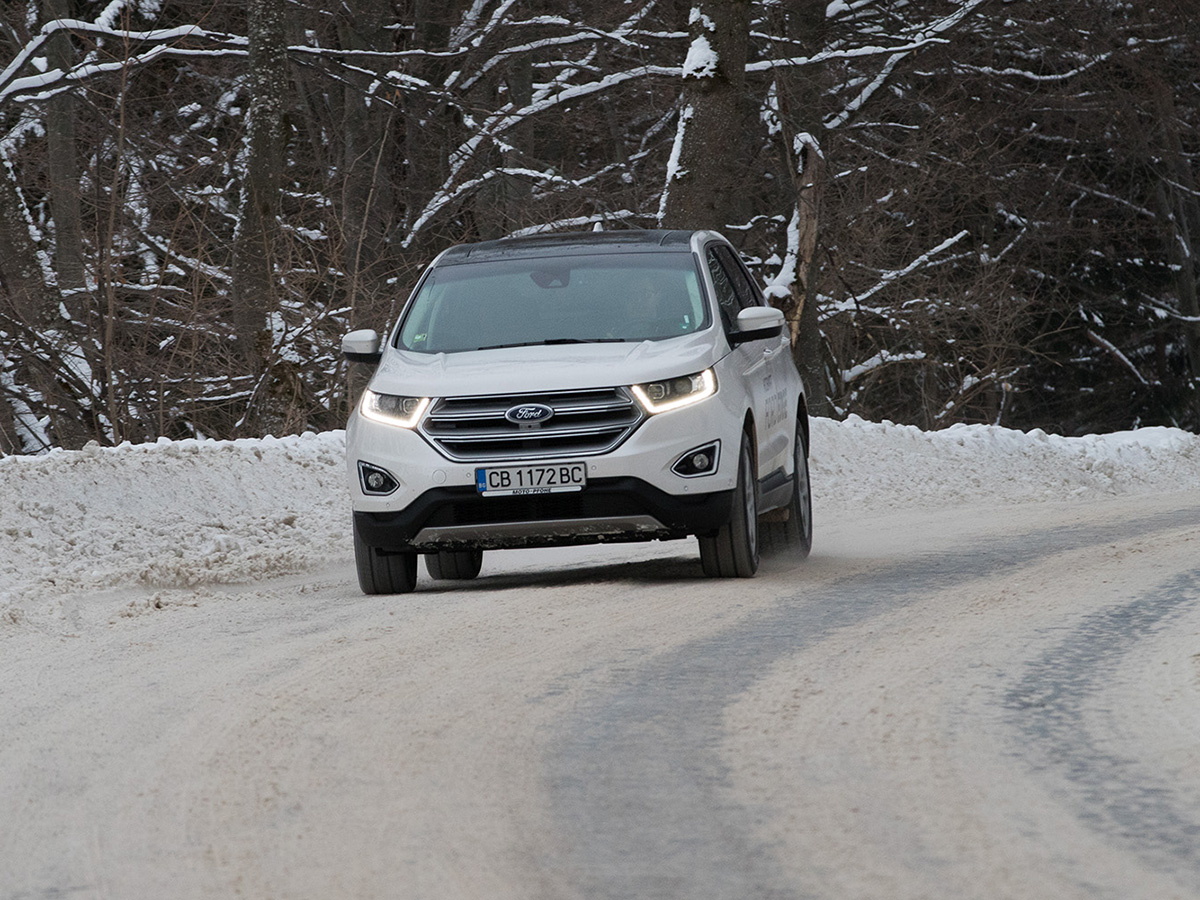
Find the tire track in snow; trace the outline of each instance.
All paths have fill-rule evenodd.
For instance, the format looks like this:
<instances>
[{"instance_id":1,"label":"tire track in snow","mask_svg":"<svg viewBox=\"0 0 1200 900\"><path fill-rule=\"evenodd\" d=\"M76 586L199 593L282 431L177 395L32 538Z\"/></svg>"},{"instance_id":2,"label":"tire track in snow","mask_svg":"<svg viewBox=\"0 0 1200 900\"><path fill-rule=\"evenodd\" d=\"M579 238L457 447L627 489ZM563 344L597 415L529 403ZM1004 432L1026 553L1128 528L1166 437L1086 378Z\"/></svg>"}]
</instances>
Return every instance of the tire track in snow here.
<instances>
[{"instance_id":1,"label":"tire track in snow","mask_svg":"<svg viewBox=\"0 0 1200 900\"><path fill-rule=\"evenodd\" d=\"M1037 767L1055 774L1069 793L1081 821L1125 845L1153 866L1180 877L1181 871L1190 874L1189 889L1200 896L1200 818L1178 809L1170 786L1143 769L1137 759L1105 749L1092 724L1089 703L1102 689L1122 658L1134 652L1139 643L1171 624L1171 620L1200 598L1200 567L1171 578L1122 605L1090 614L1067 638L1028 667L1026 676L1004 697L1010 726L1023 737ZM1111 711L1102 710L1101 718L1111 717Z\"/></svg>"},{"instance_id":2,"label":"tire track in snow","mask_svg":"<svg viewBox=\"0 0 1200 900\"><path fill-rule=\"evenodd\" d=\"M1196 510L1187 508L1102 526L1086 525L1061 527L978 541L968 547L925 554L878 571L852 576L786 596L768 612L756 615L717 635L652 659L609 690L594 694L560 730L564 736L547 759L550 790L568 853L559 865L589 900L675 898L727 900L797 898L796 886L786 881L770 847L755 842L756 812L730 803L729 772L719 753L724 710L779 660L817 643L836 629L856 625L940 590L1039 562L1056 554L1196 524ZM1200 878L1200 850L1185 860ZM1169 829L1188 824L1177 814L1163 821ZM1026 692L1037 682L1037 674L1030 674Z\"/></svg>"}]
</instances>

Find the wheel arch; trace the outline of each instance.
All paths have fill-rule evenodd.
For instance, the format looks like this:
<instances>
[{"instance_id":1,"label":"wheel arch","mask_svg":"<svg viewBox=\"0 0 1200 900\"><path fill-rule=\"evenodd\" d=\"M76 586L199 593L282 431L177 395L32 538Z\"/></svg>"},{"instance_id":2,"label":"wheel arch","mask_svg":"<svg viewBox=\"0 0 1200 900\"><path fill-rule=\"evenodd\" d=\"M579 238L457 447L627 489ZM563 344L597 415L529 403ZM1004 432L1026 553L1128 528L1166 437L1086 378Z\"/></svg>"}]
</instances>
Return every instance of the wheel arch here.
<instances>
[{"instance_id":1,"label":"wheel arch","mask_svg":"<svg viewBox=\"0 0 1200 900\"><path fill-rule=\"evenodd\" d=\"M806 400L803 394L801 394L798 401L797 408L797 420L801 428L804 440L805 456L807 458L809 454L811 446L810 435L810 426L809 417Z\"/></svg>"},{"instance_id":2,"label":"wheel arch","mask_svg":"<svg viewBox=\"0 0 1200 900\"><path fill-rule=\"evenodd\" d=\"M758 443L756 423L754 418L753 411L748 409L745 414L743 422L742 433L750 438L750 447L753 458L752 460L755 473L758 471Z\"/></svg>"}]
</instances>

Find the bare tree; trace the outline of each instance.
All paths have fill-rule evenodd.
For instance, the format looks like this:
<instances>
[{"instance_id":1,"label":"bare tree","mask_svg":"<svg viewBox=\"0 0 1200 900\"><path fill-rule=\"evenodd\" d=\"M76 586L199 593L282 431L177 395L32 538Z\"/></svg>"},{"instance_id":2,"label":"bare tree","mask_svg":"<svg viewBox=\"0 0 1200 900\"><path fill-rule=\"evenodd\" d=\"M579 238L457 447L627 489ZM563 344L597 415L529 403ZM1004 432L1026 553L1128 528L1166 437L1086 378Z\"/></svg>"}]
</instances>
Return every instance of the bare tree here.
<instances>
[{"instance_id":1,"label":"bare tree","mask_svg":"<svg viewBox=\"0 0 1200 900\"><path fill-rule=\"evenodd\" d=\"M82 236L82 214L74 126L76 111L75 98L70 91L62 91L46 102L47 169L50 181L49 189L54 223L54 263L59 286L76 321L82 320L80 295L86 288ZM64 72L69 71L74 63L71 41L68 32L60 31L51 38L47 45L49 66ZM70 17L68 0L43 0L46 21L64 20Z\"/></svg>"},{"instance_id":2,"label":"bare tree","mask_svg":"<svg viewBox=\"0 0 1200 900\"><path fill-rule=\"evenodd\" d=\"M391 4L382 0L358 0L343 5L338 21L339 44L347 50L364 51L361 57L349 58L342 102L341 217L344 233L343 265L347 278L347 304L356 310L363 306L361 294L381 298L393 266L388 242L396 223L396 195L393 175L396 165L394 147L398 145L397 134L401 130L396 93L385 86L393 39L389 30Z\"/></svg>"},{"instance_id":3,"label":"bare tree","mask_svg":"<svg viewBox=\"0 0 1200 900\"><path fill-rule=\"evenodd\" d=\"M743 170L739 162L745 158L744 145L746 112L744 90L751 3L747 0L701 0L693 6L689 19L691 40L682 69L682 87L676 135L659 210L659 221L666 228L722 228L745 218L736 176Z\"/></svg>"},{"instance_id":4,"label":"bare tree","mask_svg":"<svg viewBox=\"0 0 1200 900\"><path fill-rule=\"evenodd\" d=\"M821 113L826 89L824 65L818 61L802 66L792 66L776 70L769 94L777 121L775 131L780 152L794 192L794 208L787 229L787 246L781 270L768 287L769 296L785 310L791 330L794 359L807 388L810 413L827 417L832 409L828 399L832 388L826 364L818 311L820 265L817 258L826 167L821 143L824 131ZM774 29L786 55L816 57L825 43L827 30L826 3L821 0L791 0L776 11Z\"/></svg>"},{"instance_id":5,"label":"bare tree","mask_svg":"<svg viewBox=\"0 0 1200 900\"><path fill-rule=\"evenodd\" d=\"M284 146L283 120L288 86L285 29L286 4L281 0L250 0L248 11L249 45L249 105L246 118L245 160L233 252L233 318L241 355L252 374L262 369L270 352L267 317L278 308L279 295L277 266L280 254L280 191L283 180Z\"/></svg>"},{"instance_id":6,"label":"bare tree","mask_svg":"<svg viewBox=\"0 0 1200 900\"><path fill-rule=\"evenodd\" d=\"M8 328L37 332L53 315L55 297L40 261L39 248L31 233L33 225L18 186L15 173L8 160L0 159L0 276L5 292L4 314Z\"/></svg>"},{"instance_id":7,"label":"bare tree","mask_svg":"<svg viewBox=\"0 0 1200 900\"><path fill-rule=\"evenodd\" d=\"M43 325L52 313L54 299L39 261L38 248L31 235L31 223L11 165L7 159L0 158L0 288L3 292L0 302L0 336L8 346L0 345L0 406L5 407L0 417L0 449L10 453L23 448L14 417L14 404L23 402L16 384L19 378L32 378L40 368L36 356ZM36 443L46 443L50 439L40 434Z\"/></svg>"},{"instance_id":8,"label":"bare tree","mask_svg":"<svg viewBox=\"0 0 1200 900\"><path fill-rule=\"evenodd\" d=\"M1185 149L1180 132L1186 128L1175 102L1171 86L1161 79L1155 79L1153 86L1153 102L1160 138L1158 177L1153 189L1153 206L1164 232L1164 240L1174 277L1181 337L1188 363L1188 392L1193 421L1200 423L1200 301L1197 284L1200 279L1200 182L1194 174L1192 156Z\"/></svg>"},{"instance_id":9,"label":"bare tree","mask_svg":"<svg viewBox=\"0 0 1200 900\"><path fill-rule=\"evenodd\" d=\"M724 229L788 316L814 408L935 426L980 420L1066 432L1152 423L1197 426L1195 248L1200 121L1196 37L1178 0L1116 6L1103 0L1070 0L1052 9L1031 0L884 0L874 4L809 0L661 0L565 5L544 0L354 0L334 7L305 0L266 0L249 5L193 0L91 4L33 0L0 7L0 151L11 165L0 173L0 428L8 450L100 440L336 427L346 405L336 337L351 325L391 320L424 261L451 242L543 230L700 225Z\"/></svg>"}]
</instances>

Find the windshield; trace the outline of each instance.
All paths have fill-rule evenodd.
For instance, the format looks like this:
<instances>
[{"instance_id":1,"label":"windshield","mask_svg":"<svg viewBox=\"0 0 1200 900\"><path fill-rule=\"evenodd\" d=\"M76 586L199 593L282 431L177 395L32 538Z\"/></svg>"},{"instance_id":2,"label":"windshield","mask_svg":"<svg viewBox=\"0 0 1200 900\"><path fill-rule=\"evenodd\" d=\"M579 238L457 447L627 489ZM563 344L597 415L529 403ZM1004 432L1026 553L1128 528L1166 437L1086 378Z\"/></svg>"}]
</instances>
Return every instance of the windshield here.
<instances>
[{"instance_id":1,"label":"windshield","mask_svg":"<svg viewBox=\"0 0 1200 900\"><path fill-rule=\"evenodd\" d=\"M708 324L698 275L690 253L641 253L508 259L437 267L429 274L408 311L397 338L398 348L427 353L451 352L537 344L662 340L697 331Z\"/></svg>"}]
</instances>

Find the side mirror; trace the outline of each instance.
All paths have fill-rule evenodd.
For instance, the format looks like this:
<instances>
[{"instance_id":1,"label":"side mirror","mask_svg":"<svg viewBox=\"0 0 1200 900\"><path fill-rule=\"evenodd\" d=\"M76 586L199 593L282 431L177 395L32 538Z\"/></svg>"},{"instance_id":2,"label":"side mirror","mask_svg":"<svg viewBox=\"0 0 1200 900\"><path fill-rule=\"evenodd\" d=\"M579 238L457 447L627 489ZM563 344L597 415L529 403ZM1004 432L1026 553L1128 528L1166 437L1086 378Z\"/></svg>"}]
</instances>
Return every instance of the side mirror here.
<instances>
[{"instance_id":1,"label":"side mirror","mask_svg":"<svg viewBox=\"0 0 1200 900\"><path fill-rule=\"evenodd\" d=\"M738 314L736 321L737 330L731 332L726 336L731 346L735 346L748 342L780 337L785 321L782 311L773 307L747 307Z\"/></svg>"},{"instance_id":2,"label":"side mirror","mask_svg":"<svg viewBox=\"0 0 1200 900\"><path fill-rule=\"evenodd\" d=\"M365 363L373 365L379 363L382 355L380 348L380 337L374 329L361 329L346 334L342 340L342 354L349 362Z\"/></svg>"}]
</instances>

